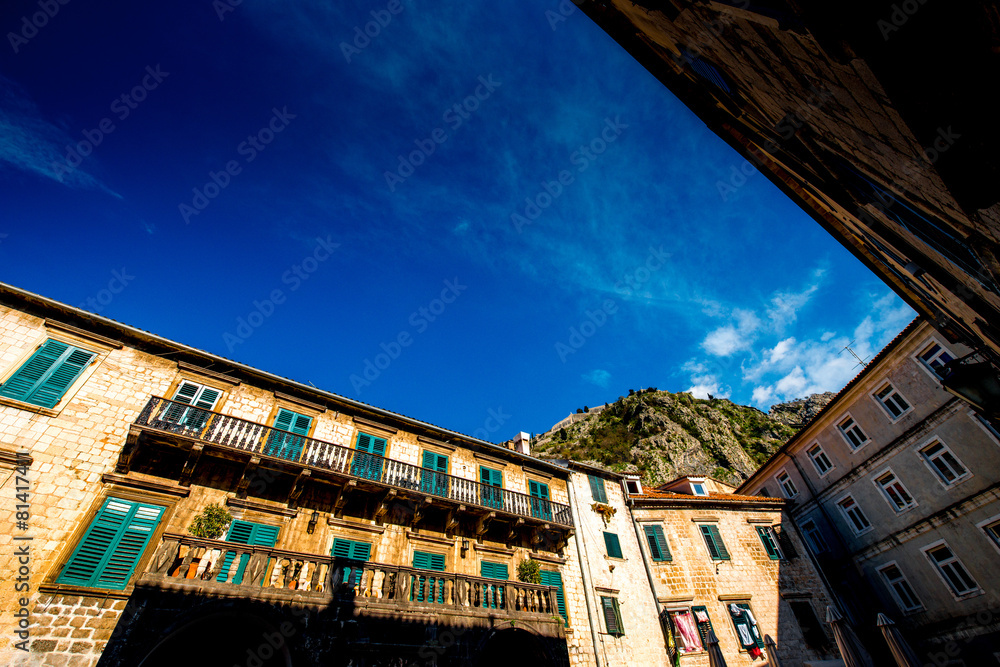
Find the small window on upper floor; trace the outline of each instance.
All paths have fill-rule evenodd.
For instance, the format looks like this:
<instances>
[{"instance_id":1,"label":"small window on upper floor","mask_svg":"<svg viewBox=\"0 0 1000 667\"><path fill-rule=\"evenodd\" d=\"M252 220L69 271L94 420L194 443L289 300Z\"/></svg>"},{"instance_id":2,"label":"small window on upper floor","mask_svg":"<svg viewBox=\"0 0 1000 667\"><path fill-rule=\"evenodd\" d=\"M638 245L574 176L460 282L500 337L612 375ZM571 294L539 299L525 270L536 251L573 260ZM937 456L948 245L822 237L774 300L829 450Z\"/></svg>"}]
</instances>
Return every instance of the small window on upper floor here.
<instances>
[{"instance_id":1,"label":"small window on upper floor","mask_svg":"<svg viewBox=\"0 0 1000 667\"><path fill-rule=\"evenodd\" d=\"M892 421L896 421L911 409L910 405L890 382L886 382L872 394L879 403L886 411L889 415Z\"/></svg>"},{"instance_id":2,"label":"small window on upper floor","mask_svg":"<svg viewBox=\"0 0 1000 667\"><path fill-rule=\"evenodd\" d=\"M972 475L969 471L953 452L939 440L936 439L929 444L919 449L919 454L928 466L945 486L950 486Z\"/></svg>"},{"instance_id":3,"label":"small window on upper floor","mask_svg":"<svg viewBox=\"0 0 1000 667\"><path fill-rule=\"evenodd\" d=\"M869 440L867 436L851 416L847 416L839 422L837 428L848 443L852 450L856 450L867 444Z\"/></svg>"},{"instance_id":4,"label":"small window on upper floor","mask_svg":"<svg viewBox=\"0 0 1000 667\"><path fill-rule=\"evenodd\" d=\"M699 524L698 527L703 538L712 560L730 560L730 555L724 544L717 526L713 524Z\"/></svg>"},{"instance_id":5,"label":"small window on upper floor","mask_svg":"<svg viewBox=\"0 0 1000 667\"><path fill-rule=\"evenodd\" d=\"M960 560L944 541L923 549L926 555L937 569L939 574L955 596L961 597L978 593L981 589Z\"/></svg>"},{"instance_id":6,"label":"small window on upper floor","mask_svg":"<svg viewBox=\"0 0 1000 667\"><path fill-rule=\"evenodd\" d=\"M806 451L808 455L821 478L833 469L833 465L819 444L815 444Z\"/></svg>"},{"instance_id":7,"label":"small window on upper floor","mask_svg":"<svg viewBox=\"0 0 1000 667\"><path fill-rule=\"evenodd\" d=\"M0 387L0 396L20 401L45 408L54 408L73 384L97 356L95 352L75 347L54 339L47 339Z\"/></svg>"},{"instance_id":8,"label":"small window on upper floor","mask_svg":"<svg viewBox=\"0 0 1000 667\"><path fill-rule=\"evenodd\" d=\"M814 554L821 554L830 550L822 534L814 520L806 520L801 525L801 530L807 544Z\"/></svg>"},{"instance_id":9,"label":"small window on upper floor","mask_svg":"<svg viewBox=\"0 0 1000 667\"><path fill-rule=\"evenodd\" d=\"M160 418L167 422L169 426L196 430L204 427L221 394L221 391L186 380L182 380L175 391L170 403L162 413Z\"/></svg>"},{"instance_id":10,"label":"small window on upper floor","mask_svg":"<svg viewBox=\"0 0 1000 667\"><path fill-rule=\"evenodd\" d=\"M640 481L636 480L626 480L625 483L628 493L634 495L638 495L642 493Z\"/></svg>"},{"instance_id":11,"label":"small window on upper floor","mask_svg":"<svg viewBox=\"0 0 1000 667\"><path fill-rule=\"evenodd\" d=\"M856 535L859 535L866 532L872 528L871 524L852 496L848 496L837 503L842 512Z\"/></svg>"},{"instance_id":12,"label":"small window on upper floor","mask_svg":"<svg viewBox=\"0 0 1000 667\"><path fill-rule=\"evenodd\" d=\"M603 534L606 546L607 554L609 557L622 559L623 555L617 533L604 532Z\"/></svg>"},{"instance_id":13,"label":"small window on upper floor","mask_svg":"<svg viewBox=\"0 0 1000 667\"><path fill-rule=\"evenodd\" d=\"M881 490L884 496L892 508L898 513L915 506L916 502L902 483L891 470L886 470L878 475L874 480L876 484Z\"/></svg>"},{"instance_id":14,"label":"small window on upper floor","mask_svg":"<svg viewBox=\"0 0 1000 667\"><path fill-rule=\"evenodd\" d=\"M695 482L691 484L692 493L697 496L707 496L708 494L703 483L697 483Z\"/></svg>"},{"instance_id":15,"label":"small window on upper floor","mask_svg":"<svg viewBox=\"0 0 1000 667\"><path fill-rule=\"evenodd\" d=\"M589 483L593 500L598 503L607 504L607 497L604 479L592 475L588 475Z\"/></svg>"},{"instance_id":16,"label":"small window on upper floor","mask_svg":"<svg viewBox=\"0 0 1000 667\"><path fill-rule=\"evenodd\" d=\"M798 495L798 491L794 483L786 471L780 471L775 478L783 492L786 498L791 499Z\"/></svg>"},{"instance_id":17,"label":"small window on upper floor","mask_svg":"<svg viewBox=\"0 0 1000 667\"><path fill-rule=\"evenodd\" d=\"M954 360L954 356L940 344L932 341L918 355L918 359L936 378L941 379L942 368L947 363Z\"/></svg>"}]
</instances>

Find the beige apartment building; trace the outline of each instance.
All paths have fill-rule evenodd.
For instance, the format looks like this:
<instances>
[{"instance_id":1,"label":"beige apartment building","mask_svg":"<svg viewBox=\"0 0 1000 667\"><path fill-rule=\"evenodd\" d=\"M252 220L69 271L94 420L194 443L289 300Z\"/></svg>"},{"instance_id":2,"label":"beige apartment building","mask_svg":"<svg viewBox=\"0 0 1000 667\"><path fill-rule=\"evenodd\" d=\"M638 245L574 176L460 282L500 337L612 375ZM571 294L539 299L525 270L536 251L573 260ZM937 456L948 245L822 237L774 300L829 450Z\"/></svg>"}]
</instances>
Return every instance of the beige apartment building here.
<instances>
[{"instance_id":1,"label":"beige apartment building","mask_svg":"<svg viewBox=\"0 0 1000 667\"><path fill-rule=\"evenodd\" d=\"M635 482L628 498L652 581L663 626L672 637L682 667L708 667L706 644L707 631L714 630L729 667L761 665L765 634L774 640L783 666L806 667L836 656L836 649L823 618L831 597L785 512L785 500L734 494L733 487L707 477L683 477L653 489L644 489Z\"/></svg>"},{"instance_id":2,"label":"beige apartment building","mask_svg":"<svg viewBox=\"0 0 1000 667\"><path fill-rule=\"evenodd\" d=\"M737 492L785 498L791 515L842 604L875 653L885 646L875 631L876 613L886 612L918 648L919 657L932 664L994 664L1000 651L1000 589L996 572L1000 556L1000 437L992 424L966 403L941 388L942 365L970 351L948 341L926 322L918 318L893 340L810 422L746 482Z\"/></svg>"}]
</instances>

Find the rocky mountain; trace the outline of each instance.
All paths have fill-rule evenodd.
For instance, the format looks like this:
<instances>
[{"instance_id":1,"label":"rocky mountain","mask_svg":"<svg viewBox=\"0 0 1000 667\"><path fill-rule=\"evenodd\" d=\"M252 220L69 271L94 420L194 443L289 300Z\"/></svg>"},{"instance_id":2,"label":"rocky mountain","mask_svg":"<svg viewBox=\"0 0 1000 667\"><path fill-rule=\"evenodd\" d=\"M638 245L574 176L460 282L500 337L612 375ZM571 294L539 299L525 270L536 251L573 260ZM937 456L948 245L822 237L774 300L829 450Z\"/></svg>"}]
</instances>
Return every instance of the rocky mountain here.
<instances>
[{"instance_id":1,"label":"rocky mountain","mask_svg":"<svg viewBox=\"0 0 1000 667\"><path fill-rule=\"evenodd\" d=\"M640 473L645 484L659 484L684 474L707 475L736 485L746 478L834 396L830 393L812 396L772 407L769 413L720 398L698 399L685 392L673 393L648 388L582 414L572 415L535 439L531 450L538 456L564 458L597 464L619 472Z\"/></svg>"}]
</instances>

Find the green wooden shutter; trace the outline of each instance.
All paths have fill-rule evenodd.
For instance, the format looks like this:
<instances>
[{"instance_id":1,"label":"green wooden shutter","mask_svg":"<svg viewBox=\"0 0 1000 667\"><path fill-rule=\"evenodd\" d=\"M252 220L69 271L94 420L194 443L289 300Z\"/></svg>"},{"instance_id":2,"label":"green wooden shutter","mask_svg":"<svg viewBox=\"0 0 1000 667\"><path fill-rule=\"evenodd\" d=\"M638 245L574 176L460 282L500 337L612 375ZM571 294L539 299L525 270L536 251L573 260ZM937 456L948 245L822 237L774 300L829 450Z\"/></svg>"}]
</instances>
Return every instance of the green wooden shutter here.
<instances>
[{"instance_id":1,"label":"green wooden shutter","mask_svg":"<svg viewBox=\"0 0 1000 667\"><path fill-rule=\"evenodd\" d=\"M601 597L602 607L608 634L619 636L624 635L624 631L617 598L611 597Z\"/></svg>"},{"instance_id":2,"label":"green wooden shutter","mask_svg":"<svg viewBox=\"0 0 1000 667\"><path fill-rule=\"evenodd\" d=\"M480 477L481 483L486 486L481 489L481 501L485 506L503 509L503 505L502 482L502 472L482 466L480 468Z\"/></svg>"},{"instance_id":3,"label":"green wooden shutter","mask_svg":"<svg viewBox=\"0 0 1000 667\"><path fill-rule=\"evenodd\" d=\"M557 587L557 605L559 614L563 617L566 625L568 625L568 617L565 604L563 586L560 572L548 570L540 570L541 580L541 584L545 586L553 586Z\"/></svg>"},{"instance_id":4,"label":"green wooden shutter","mask_svg":"<svg viewBox=\"0 0 1000 667\"><path fill-rule=\"evenodd\" d=\"M592 499L596 502L607 504L607 498L605 484L603 479L596 477L592 475L588 475L588 478L592 494Z\"/></svg>"},{"instance_id":5,"label":"green wooden shutter","mask_svg":"<svg viewBox=\"0 0 1000 667\"><path fill-rule=\"evenodd\" d=\"M723 542L717 526L713 525L700 525L699 527L713 560L729 560L730 556Z\"/></svg>"},{"instance_id":6,"label":"green wooden shutter","mask_svg":"<svg viewBox=\"0 0 1000 667\"><path fill-rule=\"evenodd\" d=\"M447 476L448 464L448 457L425 449L422 456L422 465L424 469L421 473L421 490L426 493L442 496L448 496L448 480Z\"/></svg>"},{"instance_id":7,"label":"green wooden shutter","mask_svg":"<svg viewBox=\"0 0 1000 667\"><path fill-rule=\"evenodd\" d=\"M603 533L607 551L607 555L610 557L619 558L623 558L623 556L619 540L617 534L608 532Z\"/></svg>"},{"instance_id":8,"label":"green wooden shutter","mask_svg":"<svg viewBox=\"0 0 1000 667\"><path fill-rule=\"evenodd\" d=\"M234 520L225 541L239 544L272 547L276 544L279 527ZM231 551L226 553L220 570L215 581L226 583L235 554ZM249 554L243 554L232 580L232 584L240 584L247 564L249 560Z\"/></svg>"},{"instance_id":9,"label":"green wooden shutter","mask_svg":"<svg viewBox=\"0 0 1000 667\"><path fill-rule=\"evenodd\" d=\"M331 553L336 558L341 558L359 561L369 561L371 550L371 544L369 543L344 539L340 538L335 538ZM344 571L342 582L347 584L350 580L350 586L356 586L360 581L363 574L363 569L359 567L355 567Z\"/></svg>"},{"instance_id":10,"label":"green wooden shutter","mask_svg":"<svg viewBox=\"0 0 1000 667\"><path fill-rule=\"evenodd\" d=\"M352 465L352 474L369 479L377 480L381 479L384 462L382 458L385 454L387 442L384 438L379 438L359 432L356 443L356 452Z\"/></svg>"},{"instance_id":11,"label":"green wooden shutter","mask_svg":"<svg viewBox=\"0 0 1000 667\"><path fill-rule=\"evenodd\" d=\"M186 405L191 404L199 391L200 386L183 380L177 389L172 399L174 403L170 404L163 414L162 419L170 424L181 424L187 411L181 404Z\"/></svg>"},{"instance_id":12,"label":"green wooden shutter","mask_svg":"<svg viewBox=\"0 0 1000 667\"><path fill-rule=\"evenodd\" d=\"M532 498L531 503L532 517L539 518L545 520L552 520L552 508L549 499L549 488L547 484L529 480L529 493Z\"/></svg>"},{"instance_id":13,"label":"green wooden shutter","mask_svg":"<svg viewBox=\"0 0 1000 667\"><path fill-rule=\"evenodd\" d=\"M704 647L708 647L707 639L709 630L715 631L708 613L706 606L692 606L692 612L695 618L696 625ZM707 620L703 621L699 620L699 616L703 616Z\"/></svg>"},{"instance_id":14,"label":"green wooden shutter","mask_svg":"<svg viewBox=\"0 0 1000 667\"><path fill-rule=\"evenodd\" d=\"M271 456L275 456L294 461L299 459L305 442L303 436L307 435L313 418L281 408L275 418L273 424L274 428L288 433L273 431L271 433L264 453Z\"/></svg>"},{"instance_id":15,"label":"green wooden shutter","mask_svg":"<svg viewBox=\"0 0 1000 667\"><path fill-rule=\"evenodd\" d=\"M422 601L433 602L444 603L444 578L419 575L413 577L411 587L411 600ZM438 554L414 551L413 568L438 571L445 571L445 558L443 554Z\"/></svg>"},{"instance_id":16,"label":"green wooden shutter","mask_svg":"<svg viewBox=\"0 0 1000 667\"><path fill-rule=\"evenodd\" d=\"M503 586L498 584L483 584L482 606L486 608L496 608L504 606L504 596L505 592ZM500 580L508 580L508 564L483 561L481 563L481 577Z\"/></svg>"},{"instance_id":17,"label":"green wooden shutter","mask_svg":"<svg viewBox=\"0 0 1000 667\"><path fill-rule=\"evenodd\" d=\"M664 535L662 526L658 525L646 525L644 530L650 549L651 556L654 561L671 561L672 557Z\"/></svg>"},{"instance_id":18,"label":"green wooden shutter","mask_svg":"<svg viewBox=\"0 0 1000 667\"><path fill-rule=\"evenodd\" d=\"M506 563L498 563L485 561L481 561L481 572L480 577L504 580L509 580L508 567Z\"/></svg>"},{"instance_id":19,"label":"green wooden shutter","mask_svg":"<svg viewBox=\"0 0 1000 667\"><path fill-rule=\"evenodd\" d=\"M767 554L771 560L777 560L781 559L781 554L775 541L771 527L767 526L758 526L756 529Z\"/></svg>"},{"instance_id":20,"label":"green wooden shutter","mask_svg":"<svg viewBox=\"0 0 1000 667\"><path fill-rule=\"evenodd\" d=\"M755 645L759 648L764 648L763 638L759 630L755 624L751 623L748 616L744 613L738 616L734 615L730 604L726 608L729 613L733 623L737 627L736 632L737 639L741 646L745 648L750 648L750 646L744 645L738 629L738 625L745 625ZM734 603L734 605L745 612L750 610L749 604L745 603Z\"/></svg>"},{"instance_id":21,"label":"green wooden shutter","mask_svg":"<svg viewBox=\"0 0 1000 667\"><path fill-rule=\"evenodd\" d=\"M773 526L773 530L777 536L778 542L783 558L789 560L796 558L798 555L790 537L783 524L778 524Z\"/></svg>"},{"instance_id":22,"label":"green wooden shutter","mask_svg":"<svg viewBox=\"0 0 1000 667\"><path fill-rule=\"evenodd\" d=\"M70 346L59 341L49 339L5 382L0 390L0 395L17 400L48 408L54 407L72 384L84 371L96 355L91 352Z\"/></svg>"},{"instance_id":23,"label":"green wooden shutter","mask_svg":"<svg viewBox=\"0 0 1000 667\"><path fill-rule=\"evenodd\" d=\"M164 511L163 507L130 502L109 497L104 503L58 578L57 583L62 583L116 590L124 590Z\"/></svg>"}]
</instances>

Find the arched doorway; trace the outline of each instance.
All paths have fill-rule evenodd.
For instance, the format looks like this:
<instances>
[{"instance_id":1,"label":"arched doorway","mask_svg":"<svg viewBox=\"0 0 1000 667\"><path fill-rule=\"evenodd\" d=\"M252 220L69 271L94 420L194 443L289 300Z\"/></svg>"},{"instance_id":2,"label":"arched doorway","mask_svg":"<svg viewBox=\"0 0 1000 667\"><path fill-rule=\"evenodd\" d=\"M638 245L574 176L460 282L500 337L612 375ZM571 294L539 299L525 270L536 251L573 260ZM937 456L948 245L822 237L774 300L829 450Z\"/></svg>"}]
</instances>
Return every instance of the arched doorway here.
<instances>
[{"instance_id":1,"label":"arched doorway","mask_svg":"<svg viewBox=\"0 0 1000 667\"><path fill-rule=\"evenodd\" d=\"M178 626L163 638L146 656L140 663L138 667L216 667L234 665L245 665L249 667L292 667L291 657L287 646L288 638L282 635L276 626L254 614L223 611L195 618Z\"/></svg>"},{"instance_id":2,"label":"arched doorway","mask_svg":"<svg viewBox=\"0 0 1000 667\"><path fill-rule=\"evenodd\" d=\"M556 664L546 648L542 639L526 630L515 628L502 629L494 632L482 643L476 667L509 667L513 665L529 665L533 667L547 667Z\"/></svg>"}]
</instances>

